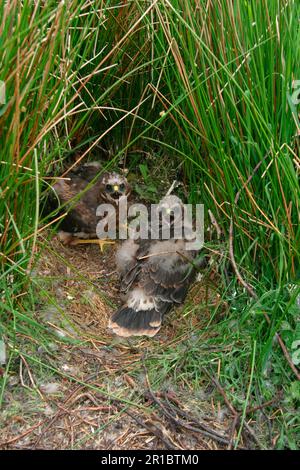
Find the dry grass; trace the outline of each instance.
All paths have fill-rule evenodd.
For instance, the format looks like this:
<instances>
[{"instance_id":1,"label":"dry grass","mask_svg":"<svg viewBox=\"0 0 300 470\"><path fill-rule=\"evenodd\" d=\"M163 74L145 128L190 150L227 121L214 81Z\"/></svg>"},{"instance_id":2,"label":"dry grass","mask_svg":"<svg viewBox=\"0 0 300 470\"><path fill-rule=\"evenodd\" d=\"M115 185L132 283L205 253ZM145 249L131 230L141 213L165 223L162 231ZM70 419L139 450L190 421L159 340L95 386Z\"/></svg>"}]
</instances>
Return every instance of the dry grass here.
<instances>
[{"instance_id":1,"label":"dry grass","mask_svg":"<svg viewBox=\"0 0 300 470\"><path fill-rule=\"evenodd\" d=\"M40 346L38 350L42 363L45 358L54 366L55 374L39 372L22 356L19 364L15 366L16 373L10 376L1 417L1 448L11 449L28 448L59 449L82 448L105 449L157 449L162 448L185 449L216 449L223 444L175 422L182 417L175 412L173 420L165 411L165 406L172 412L179 410L200 421L213 431L229 440L229 427L227 414L205 394L190 393L190 388L174 382L155 392L155 400L160 400L161 406L156 404L151 396L152 391L144 361L145 353L149 357L157 355L160 349L184 340L177 335L180 328L188 335L188 328L201 328L201 322L207 322L207 313L190 323L183 307L172 313L155 339L144 339L124 340L113 336L107 328L108 318L118 300L117 276L114 270L114 247L108 247L102 255L97 246L66 247L54 238L42 251L37 265L34 271L35 281L40 290L35 314L39 321L48 325L49 330L63 339L67 337L79 344L50 343L49 348L53 353L52 357ZM210 301L214 303L213 292L201 284L195 283L187 302L191 310L210 295ZM185 418L184 423L189 423L189 418Z\"/></svg>"}]
</instances>

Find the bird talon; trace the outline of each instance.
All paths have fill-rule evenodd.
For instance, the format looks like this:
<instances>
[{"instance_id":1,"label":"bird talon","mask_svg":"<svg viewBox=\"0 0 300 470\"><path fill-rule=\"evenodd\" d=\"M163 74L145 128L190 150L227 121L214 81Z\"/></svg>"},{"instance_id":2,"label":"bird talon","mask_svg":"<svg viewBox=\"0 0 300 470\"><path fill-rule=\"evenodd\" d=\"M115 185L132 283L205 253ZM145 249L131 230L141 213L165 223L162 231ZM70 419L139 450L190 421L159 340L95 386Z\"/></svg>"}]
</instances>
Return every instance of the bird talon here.
<instances>
[{"instance_id":1,"label":"bird talon","mask_svg":"<svg viewBox=\"0 0 300 470\"><path fill-rule=\"evenodd\" d=\"M70 244L72 245L85 244L98 244L100 248L100 251L103 252L104 250L104 246L107 245L114 244L115 242L116 241L105 239L83 239L77 238L79 239L73 239Z\"/></svg>"},{"instance_id":2,"label":"bird talon","mask_svg":"<svg viewBox=\"0 0 300 470\"><path fill-rule=\"evenodd\" d=\"M99 246L101 253L105 252L104 251L104 246L107 245L115 244L115 241L111 240L98 240Z\"/></svg>"}]
</instances>

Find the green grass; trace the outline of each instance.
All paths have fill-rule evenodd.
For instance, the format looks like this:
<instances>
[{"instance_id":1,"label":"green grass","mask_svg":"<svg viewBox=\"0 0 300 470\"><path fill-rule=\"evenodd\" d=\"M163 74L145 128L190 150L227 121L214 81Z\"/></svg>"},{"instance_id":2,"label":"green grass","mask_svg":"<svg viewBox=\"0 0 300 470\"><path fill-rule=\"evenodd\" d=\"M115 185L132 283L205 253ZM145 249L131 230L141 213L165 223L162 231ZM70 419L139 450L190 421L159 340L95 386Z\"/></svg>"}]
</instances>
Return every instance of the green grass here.
<instances>
[{"instance_id":1,"label":"green grass","mask_svg":"<svg viewBox=\"0 0 300 470\"><path fill-rule=\"evenodd\" d=\"M299 364L299 262L300 231L299 216L299 108L292 98L294 81L300 79L300 57L299 4L293 1L255 0L207 2L203 0L153 2L136 0L127 2L95 1L92 8L86 0L0 3L0 78L6 85L7 103L0 105L0 234L1 257L0 292L0 333L8 347L9 357L17 357L25 340L45 344L49 341L45 327L37 322L32 314L36 299L29 272L34 263L37 233L40 227L39 201L51 183L50 175L58 174L77 157L99 159L115 167L121 160L133 173L138 168L144 178L149 199L156 196L152 189L160 175L177 174L184 182L189 202L200 202L212 211L223 233L225 241L219 293L228 306L224 320L214 310L206 331L197 331L182 363L182 343L150 359L150 370L162 366L155 380L157 387L169 376L183 378L195 387L199 381L205 380L204 367L214 374L221 359L220 379L233 402L242 407L246 396L257 404L257 396L267 400L280 390L284 393L282 414L276 418L278 433L277 448L299 447L299 424L295 415L300 397L296 379L275 339L276 332L280 333L294 364ZM233 255L244 283L255 291L257 298L253 299L238 280L237 272L229 267ZM209 352L210 342L221 350L218 354ZM233 229L231 254L229 247L231 220ZM6 392L4 375L1 396ZM197 308L190 315L200 314ZM269 325L264 314L271 318Z\"/></svg>"}]
</instances>

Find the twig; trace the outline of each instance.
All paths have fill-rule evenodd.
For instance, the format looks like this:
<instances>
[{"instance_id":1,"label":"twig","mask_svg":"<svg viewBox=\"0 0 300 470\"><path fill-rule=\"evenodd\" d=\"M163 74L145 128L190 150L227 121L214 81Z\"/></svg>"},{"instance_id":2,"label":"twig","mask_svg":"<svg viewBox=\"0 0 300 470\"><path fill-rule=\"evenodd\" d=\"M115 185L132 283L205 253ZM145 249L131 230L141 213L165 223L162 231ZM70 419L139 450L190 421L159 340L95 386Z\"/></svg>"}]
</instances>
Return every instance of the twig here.
<instances>
[{"instance_id":1,"label":"twig","mask_svg":"<svg viewBox=\"0 0 300 470\"><path fill-rule=\"evenodd\" d=\"M200 432L200 430L203 430L202 434L206 435L213 440L215 436L216 440L217 440L221 439L223 444L229 444L230 443L227 438L217 432L213 429L203 423L202 423L197 420L192 416L180 409L173 406L169 403L169 407L172 409L173 407L174 412L189 421L197 425L200 429L194 427L185 423L183 423L180 419L180 425L194 432ZM244 449L243 447L239 447L239 449Z\"/></svg>"},{"instance_id":2,"label":"twig","mask_svg":"<svg viewBox=\"0 0 300 470\"><path fill-rule=\"evenodd\" d=\"M147 371L145 364L143 364L145 372L146 382L149 393L153 402L157 404L164 415L168 418L178 427L182 427L189 430L193 432L199 433L203 435L224 445L228 444L230 442L225 437L213 431L204 425L201 425L201 428L190 425L186 423L182 420L174 416L166 407L155 395L152 390L150 384ZM200 429L204 427L206 429ZM199 424L201 423L196 423Z\"/></svg>"},{"instance_id":3,"label":"twig","mask_svg":"<svg viewBox=\"0 0 300 470\"><path fill-rule=\"evenodd\" d=\"M290 354L289 354L285 345L279 333L276 333L275 335L278 341L286 359L289 365L293 371L299 381L300 381L300 373L292 361Z\"/></svg>"},{"instance_id":4,"label":"twig","mask_svg":"<svg viewBox=\"0 0 300 470\"><path fill-rule=\"evenodd\" d=\"M168 440L163 436L163 432L153 423L149 424L146 422L140 419L140 418L129 411L128 410L124 410L124 412L134 420L141 426L146 429L164 443L167 449L175 450L178 449L182 450L180 446L174 445Z\"/></svg>"},{"instance_id":5,"label":"twig","mask_svg":"<svg viewBox=\"0 0 300 470\"><path fill-rule=\"evenodd\" d=\"M42 400L44 400L44 396L36 385L32 375L28 364L22 354L20 354L21 361L23 361L26 367L28 375L32 384L34 390L37 391ZM20 375L22 386L26 387L24 388L29 388L24 384L22 375L21 368L20 369Z\"/></svg>"},{"instance_id":6,"label":"twig","mask_svg":"<svg viewBox=\"0 0 300 470\"><path fill-rule=\"evenodd\" d=\"M189 424L180 419L173 415L159 399L155 396L153 392L150 392L150 388L149 390L150 394L153 401L158 405L160 409L166 417L170 419L177 427L182 427L190 431L202 434L202 435L218 442L224 445L228 444L228 439L227 439L221 435L210 429L209 431L200 428L205 427L201 424L201 427L196 427ZM208 429L208 427L204 428Z\"/></svg>"},{"instance_id":7,"label":"twig","mask_svg":"<svg viewBox=\"0 0 300 470\"><path fill-rule=\"evenodd\" d=\"M166 194L165 197L169 196L173 191L179 184L177 180L174 180L172 183L172 184Z\"/></svg>"},{"instance_id":8,"label":"twig","mask_svg":"<svg viewBox=\"0 0 300 470\"><path fill-rule=\"evenodd\" d=\"M234 407L229 401L225 391L218 380L210 375L206 369L204 369L207 375L208 375L219 391L223 398L225 403L232 414L234 419L232 425L235 424L235 427L239 424L241 416L241 412L237 411ZM262 447L259 441L256 437L250 426L244 420L243 424L259 448L263 448ZM231 439L229 439L233 441L233 437L234 430L231 429L231 435L232 433Z\"/></svg>"},{"instance_id":9,"label":"twig","mask_svg":"<svg viewBox=\"0 0 300 470\"><path fill-rule=\"evenodd\" d=\"M246 429L248 433L249 433L253 440L257 445L260 449L264 449L264 448L260 443L255 434L255 433L246 421L245 422L244 420L243 425ZM239 416L239 420L238 423L240 421L240 417Z\"/></svg>"},{"instance_id":10,"label":"twig","mask_svg":"<svg viewBox=\"0 0 300 470\"><path fill-rule=\"evenodd\" d=\"M230 430L230 438L229 443L227 447L227 450L232 450L234 445L234 436L236 428L238 424L239 417L238 414L236 414L233 419Z\"/></svg>"},{"instance_id":11,"label":"twig","mask_svg":"<svg viewBox=\"0 0 300 470\"><path fill-rule=\"evenodd\" d=\"M225 392L218 380L210 376L206 370L206 372L209 376L218 389L220 393L224 399L224 401L228 408L230 410L234 417L232 424L231 431L231 439L230 437L231 444L230 449L233 444L233 439L234 431L236 427L239 423L241 415L241 412L237 411L232 405L229 401ZM250 435L255 442L260 448L262 447L255 434L247 422L244 421L244 425ZM258 406L246 409L246 414L251 413L269 405L276 400L270 400L270 401Z\"/></svg>"},{"instance_id":12,"label":"twig","mask_svg":"<svg viewBox=\"0 0 300 470\"><path fill-rule=\"evenodd\" d=\"M240 273L235 260L233 244L233 237L234 239L233 232L233 218L231 218L229 230L229 254L232 266L239 281L246 289L253 298L257 298L257 295L254 290L252 286L245 281Z\"/></svg>"},{"instance_id":13,"label":"twig","mask_svg":"<svg viewBox=\"0 0 300 470\"><path fill-rule=\"evenodd\" d=\"M59 409L46 427L43 431L37 438L35 441L34 447L37 447L38 444L43 435L50 429L56 420L60 418L65 414L77 414L84 409L88 409L96 411L100 410L104 411L108 411L108 408L114 408L118 410L124 405L122 401L115 398L111 400L112 405L110 407L104 406L99 405L99 404L90 393L86 392L81 393L74 397L75 394L85 387L85 384L80 384L69 394L62 405L58 405ZM159 439L166 445L167 449L171 449L175 450L180 448L173 445L162 435L162 431L153 423L150 425L142 420L134 414L127 410L124 410L124 412ZM87 397L88 399L92 401L95 407L85 408L80 408L76 410L71 410L66 407L67 404L73 404L83 397ZM85 382L90 381L99 374L93 374L86 379ZM82 417L78 416L81 421L85 421ZM90 422L86 421L89 425L94 424ZM39 424L45 423L44 421ZM101 395L101 392L98 393Z\"/></svg>"},{"instance_id":14,"label":"twig","mask_svg":"<svg viewBox=\"0 0 300 470\"><path fill-rule=\"evenodd\" d=\"M250 414L256 411L261 410L264 408L269 406L275 404L279 397L277 395L277 397L273 399L261 404L254 407L248 407L246 410L246 414Z\"/></svg>"},{"instance_id":15,"label":"twig","mask_svg":"<svg viewBox=\"0 0 300 470\"><path fill-rule=\"evenodd\" d=\"M5 446L21 439L30 433L35 429L44 423L45 420L41 420L43 421L40 421L27 430L21 434L13 438L8 440L9 441L4 441L0 443L0 447L4 447Z\"/></svg>"},{"instance_id":16,"label":"twig","mask_svg":"<svg viewBox=\"0 0 300 470\"><path fill-rule=\"evenodd\" d=\"M42 438L45 434L51 427L57 419L61 417L61 416L66 412L61 410L60 408L52 418L41 434L37 437L34 443L33 448L36 448ZM86 386L85 384L80 384L72 391L71 392L64 401L62 405L66 405L71 399L74 395L78 391ZM85 380L86 383L90 381L94 378L98 376L98 373L94 373L89 376ZM44 423L46 420L45 418Z\"/></svg>"},{"instance_id":17,"label":"twig","mask_svg":"<svg viewBox=\"0 0 300 470\"><path fill-rule=\"evenodd\" d=\"M217 238L219 241L220 237L221 239L222 231L215 217L210 209L209 208L208 212L211 222L217 233Z\"/></svg>"},{"instance_id":18,"label":"twig","mask_svg":"<svg viewBox=\"0 0 300 470\"><path fill-rule=\"evenodd\" d=\"M275 336L280 346L289 365L291 369L292 369L298 380L300 380L300 373L292 361L292 360L289 353L288 352L284 342L283 341L280 335L276 331ZM270 318L266 312L263 312L264 316L266 320L269 325L271 324L271 322Z\"/></svg>"},{"instance_id":19,"label":"twig","mask_svg":"<svg viewBox=\"0 0 300 470\"><path fill-rule=\"evenodd\" d=\"M138 262L140 260L142 260L147 259L153 257L161 257L162 255L173 254L174 254L174 251L165 251L163 252L155 253L139 257L137 257Z\"/></svg>"},{"instance_id":20,"label":"twig","mask_svg":"<svg viewBox=\"0 0 300 470\"><path fill-rule=\"evenodd\" d=\"M225 392L223 388L217 379L213 377L205 370L206 373L215 385L222 396L226 405L233 415L237 415L239 414L233 406L229 401Z\"/></svg>"}]
</instances>

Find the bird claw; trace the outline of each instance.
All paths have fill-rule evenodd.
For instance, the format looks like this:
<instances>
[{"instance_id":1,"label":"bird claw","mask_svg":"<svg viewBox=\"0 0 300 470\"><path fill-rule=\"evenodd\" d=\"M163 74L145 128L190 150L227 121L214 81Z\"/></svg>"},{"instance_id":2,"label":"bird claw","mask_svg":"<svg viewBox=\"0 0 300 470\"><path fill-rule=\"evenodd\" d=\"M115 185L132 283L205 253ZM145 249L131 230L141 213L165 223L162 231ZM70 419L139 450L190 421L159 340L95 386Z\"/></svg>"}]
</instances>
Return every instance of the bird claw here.
<instances>
[{"instance_id":1,"label":"bird claw","mask_svg":"<svg viewBox=\"0 0 300 470\"><path fill-rule=\"evenodd\" d=\"M102 254L104 250L104 246L107 245L115 244L115 241L109 240L98 240L99 246L101 252Z\"/></svg>"},{"instance_id":2,"label":"bird claw","mask_svg":"<svg viewBox=\"0 0 300 470\"><path fill-rule=\"evenodd\" d=\"M100 250L103 254L105 244L106 245L115 244L115 241L106 239L78 239L80 238L72 240L71 245L86 244L98 244L100 248Z\"/></svg>"}]
</instances>

